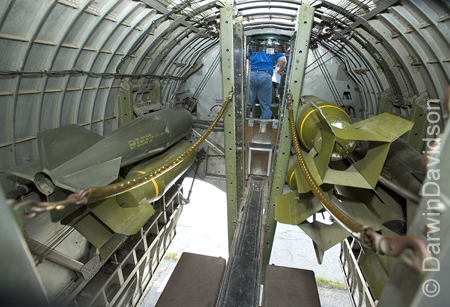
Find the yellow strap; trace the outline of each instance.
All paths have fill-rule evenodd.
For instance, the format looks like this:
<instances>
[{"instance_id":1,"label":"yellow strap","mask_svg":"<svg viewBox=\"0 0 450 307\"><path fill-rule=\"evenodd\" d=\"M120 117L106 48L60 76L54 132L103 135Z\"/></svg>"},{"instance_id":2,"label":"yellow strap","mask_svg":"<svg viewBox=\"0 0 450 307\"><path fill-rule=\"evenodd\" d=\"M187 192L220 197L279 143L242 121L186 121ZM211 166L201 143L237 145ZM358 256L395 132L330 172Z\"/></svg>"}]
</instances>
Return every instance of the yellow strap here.
<instances>
[{"instance_id":1,"label":"yellow strap","mask_svg":"<svg viewBox=\"0 0 450 307\"><path fill-rule=\"evenodd\" d=\"M156 193L155 196L156 197L157 197L159 193L159 189L157 184L155 180L152 180L153 185L154 183Z\"/></svg>"},{"instance_id":2,"label":"yellow strap","mask_svg":"<svg viewBox=\"0 0 450 307\"><path fill-rule=\"evenodd\" d=\"M129 173L135 173L146 174L146 172L142 171L133 171Z\"/></svg>"},{"instance_id":3,"label":"yellow strap","mask_svg":"<svg viewBox=\"0 0 450 307\"><path fill-rule=\"evenodd\" d=\"M154 185L156 193L155 196L156 198L159 194L159 189L157 184L155 180L153 178L152 182ZM142 171L133 171L130 173L135 173L146 174L146 172Z\"/></svg>"},{"instance_id":4,"label":"yellow strap","mask_svg":"<svg viewBox=\"0 0 450 307\"><path fill-rule=\"evenodd\" d=\"M291 182L293 177L295 173L295 168L291 175L289 181L289 185L291 185Z\"/></svg>"}]
</instances>

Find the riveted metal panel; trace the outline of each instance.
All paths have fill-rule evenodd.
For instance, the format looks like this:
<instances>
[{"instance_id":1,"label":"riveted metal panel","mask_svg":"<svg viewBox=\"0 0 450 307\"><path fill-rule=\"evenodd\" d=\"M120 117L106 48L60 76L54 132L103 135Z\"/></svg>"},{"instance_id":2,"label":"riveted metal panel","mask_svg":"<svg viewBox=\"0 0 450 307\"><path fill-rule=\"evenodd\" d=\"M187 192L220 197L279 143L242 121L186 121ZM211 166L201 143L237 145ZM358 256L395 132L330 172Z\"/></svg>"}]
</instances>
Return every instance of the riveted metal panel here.
<instances>
[{"instance_id":1,"label":"riveted metal panel","mask_svg":"<svg viewBox=\"0 0 450 307\"><path fill-rule=\"evenodd\" d=\"M0 281L0 296L4 305L8 306L29 306L33 305L38 306L49 306L47 297L28 248L22 235L22 231L15 222L14 215L6 201L3 192L0 187L0 209L2 213L0 217L0 221L2 236L0 242L1 252L2 277ZM23 289L28 290L24 296Z\"/></svg>"},{"instance_id":2,"label":"riveted metal panel","mask_svg":"<svg viewBox=\"0 0 450 307\"><path fill-rule=\"evenodd\" d=\"M235 119L235 99L234 97L224 114L225 154L226 180L227 202L228 224L228 243L230 249L236 226L239 197L237 193L236 160L236 142ZM223 8L220 9L220 37L222 76L222 84L223 100L227 99L228 93L234 86L234 63L233 54L234 44L233 37L234 29L233 25L234 19L233 2L226 2Z\"/></svg>"},{"instance_id":3,"label":"riveted metal panel","mask_svg":"<svg viewBox=\"0 0 450 307\"><path fill-rule=\"evenodd\" d=\"M72 124L77 123L77 118L75 117L77 113L76 110L76 104L75 102L79 100L80 95L80 91L78 90L72 90L74 91L70 91L66 92L65 97L60 108L61 115L60 116L60 122L61 126L69 125Z\"/></svg>"},{"instance_id":4,"label":"riveted metal panel","mask_svg":"<svg viewBox=\"0 0 450 307\"><path fill-rule=\"evenodd\" d=\"M233 36L234 41L233 44L234 52L233 50L234 60L234 89L235 93L234 100L235 132L236 174L236 188L237 198L239 203L243 196L245 187L245 153L244 138L245 130L244 126L245 122L245 114L246 98L244 95L244 87L246 80L244 77L244 67L246 60L244 48L245 44L245 38L243 32L243 18L239 14L235 19L234 25L235 29ZM238 211L242 206L244 204L238 204Z\"/></svg>"},{"instance_id":5,"label":"riveted metal panel","mask_svg":"<svg viewBox=\"0 0 450 307\"><path fill-rule=\"evenodd\" d=\"M45 130L49 129L56 128L59 120L59 115L58 108L59 102L61 98L61 92L56 92L54 93L45 93L44 98L42 102L39 121L41 123L40 128L41 130Z\"/></svg>"},{"instance_id":6,"label":"riveted metal panel","mask_svg":"<svg viewBox=\"0 0 450 307\"><path fill-rule=\"evenodd\" d=\"M11 124L11 119L12 118L5 116L6 114L10 114L12 107L13 100L12 96L0 96L0 114L2 114L3 116L1 121L0 119L0 131L2 131L2 133L0 133L0 146L5 145L11 142L11 138L10 134L5 132L8 130Z\"/></svg>"}]
</instances>

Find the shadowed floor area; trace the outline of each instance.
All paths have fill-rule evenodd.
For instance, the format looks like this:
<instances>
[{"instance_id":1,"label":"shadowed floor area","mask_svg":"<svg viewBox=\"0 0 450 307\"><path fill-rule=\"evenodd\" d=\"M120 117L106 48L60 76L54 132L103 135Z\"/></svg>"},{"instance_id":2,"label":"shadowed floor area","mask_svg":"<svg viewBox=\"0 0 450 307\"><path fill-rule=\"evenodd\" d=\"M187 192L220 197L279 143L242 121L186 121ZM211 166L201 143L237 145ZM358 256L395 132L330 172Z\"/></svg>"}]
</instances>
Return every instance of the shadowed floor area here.
<instances>
[{"instance_id":1,"label":"shadowed floor area","mask_svg":"<svg viewBox=\"0 0 450 307\"><path fill-rule=\"evenodd\" d=\"M194 185L190 204L185 206L177 226L177 234L150 287L140 307L151 307L155 306L176 265L179 258L183 252L187 252L219 257L228 260L227 241L226 208L226 194L209 184L196 179ZM345 284L343 274L338 260L340 248L338 244L326 252L322 266L318 264L315 256L311 239L298 227L278 223L270 263L280 266L300 268L314 271L317 280L320 300L323 307L339 307L352 306L347 290L339 289ZM188 177L183 184L186 197L190 187L191 181Z\"/></svg>"}]
</instances>

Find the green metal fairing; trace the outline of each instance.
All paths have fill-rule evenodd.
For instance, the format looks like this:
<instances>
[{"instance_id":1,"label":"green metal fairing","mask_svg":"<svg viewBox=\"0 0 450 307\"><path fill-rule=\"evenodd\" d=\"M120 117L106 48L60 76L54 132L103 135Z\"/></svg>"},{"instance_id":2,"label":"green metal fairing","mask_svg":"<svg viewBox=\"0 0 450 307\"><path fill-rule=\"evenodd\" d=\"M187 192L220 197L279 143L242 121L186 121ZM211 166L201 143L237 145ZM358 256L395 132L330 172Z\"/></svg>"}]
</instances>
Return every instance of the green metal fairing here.
<instances>
[{"instance_id":1,"label":"green metal fairing","mask_svg":"<svg viewBox=\"0 0 450 307\"><path fill-rule=\"evenodd\" d=\"M314 96L304 96L305 104L299 109L296 124L296 128L301 142L309 152L304 154L307 167L315 182L320 185L324 183L370 189L375 188L391 143L399 137L411 129L414 123L389 113L384 113L356 123L352 125L348 114L340 107ZM354 150L357 140L369 141L368 149L365 156L345 170L338 170L329 168L329 162L341 160ZM294 159L292 159L287 176L288 183L292 190L296 190L300 193L307 193L310 188Z\"/></svg>"},{"instance_id":2,"label":"green metal fairing","mask_svg":"<svg viewBox=\"0 0 450 307\"><path fill-rule=\"evenodd\" d=\"M293 190L292 192L278 196L275 201L275 217L276 221L286 224L294 225L298 225L314 214L319 211L323 208L321 202L311 193L299 193ZM333 186L324 186L325 191L328 195L332 195L333 190Z\"/></svg>"},{"instance_id":3,"label":"green metal fairing","mask_svg":"<svg viewBox=\"0 0 450 307\"><path fill-rule=\"evenodd\" d=\"M148 183L122 194L97 202L88 205L89 213L83 217L80 214L80 220L73 226L81 233L96 247L100 247L116 233L127 235L131 235L136 234L139 230L155 212L152 203L162 197L168 188L192 165L195 155L195 151L175 167ZM154 171L163 165L177 157L187 150L192 144L186 141L180 141L167 151L149 160L136 165L128 174L125 179L120 177L113 182L115 183L129 180L146 173Z\"/></svg>"}]
</instances>

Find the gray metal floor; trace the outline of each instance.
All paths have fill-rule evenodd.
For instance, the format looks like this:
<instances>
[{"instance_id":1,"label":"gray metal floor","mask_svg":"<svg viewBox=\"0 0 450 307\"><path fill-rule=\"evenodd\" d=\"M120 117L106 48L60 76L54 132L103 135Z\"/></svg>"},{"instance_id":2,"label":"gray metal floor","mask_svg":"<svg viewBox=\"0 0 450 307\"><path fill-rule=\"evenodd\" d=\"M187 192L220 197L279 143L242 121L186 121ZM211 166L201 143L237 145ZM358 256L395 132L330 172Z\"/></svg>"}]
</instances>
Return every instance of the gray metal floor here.
<instances>
[{"instance_id":1,"label":"gray metal floor","mask_svg":"<svg viewBox=\"0 0 450 307\"><path fill-rule=\"evenodd\" d=\"M174 258L181 255L183 251L213 256L221 257L228 259L227 243L226 206L226 194L206 183L196 180L191 198L191 205L185 206L177 226L177 234L169 250L169 257L164 259L150 288L142 302L141 307L154 307L177 262ZM297 227L283 224L278 224L270 263L282 266L313 270L316 276L339 281L344 283L344 278L339 263L339 245L334 247L325 253L323 264L319 265L316 260L311 239ZM347 290L342 290L319 287L319 296L323 307L337 307L352 306ZM190 185L190 178L184 181L186 195Z\"/></svg>"}]
</instances>

